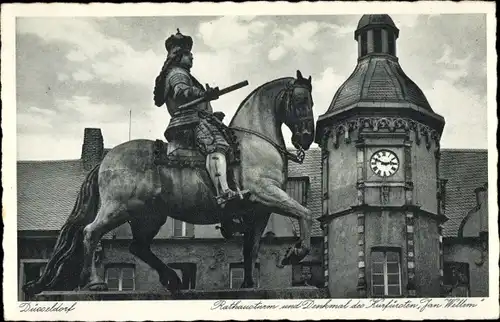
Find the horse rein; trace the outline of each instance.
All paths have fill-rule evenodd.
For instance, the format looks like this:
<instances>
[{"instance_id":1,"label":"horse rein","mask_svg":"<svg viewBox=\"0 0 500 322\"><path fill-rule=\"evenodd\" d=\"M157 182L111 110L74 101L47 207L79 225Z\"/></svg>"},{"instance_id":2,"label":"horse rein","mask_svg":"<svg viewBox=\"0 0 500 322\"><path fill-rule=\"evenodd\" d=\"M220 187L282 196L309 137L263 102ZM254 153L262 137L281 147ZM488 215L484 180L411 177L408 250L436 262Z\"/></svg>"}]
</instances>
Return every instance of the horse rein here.
<instances>
[{"instance_id":1,"label":"horse rein","mask_svg":"<svg viewBox=\"0 0 500 322\"><path fill-rule=\"evenodd\" d=\"M296 154L291 154L288 150L264 135L255 131L249 129L238 127L230 127L230 129L254 135L266 141L272 145L283 155L284 155L293 162L300 164L302 164L304 160L305 156L305 150L301 147L297 150ZM287 106L287 110L290 109L291 104L290 91L293 93L293 86L288 85L282 92L284 94L278 94L276 98L281 100L285 95L287 96L286 101Z\"/></svg>"},{"instance_id":2,"label":"horse rein","mask_svg":"<svg viewBox=\"0 0 500 322\"><path fill-rule=\"evenodd\" d=\"M296 163L302 164L305 157L305 153L303 149L299 148L296 154L291 153L285 148L281 146L264 135L262 135L262 134L252 130L239 127L230 127L231 130L234 130L246 133L257 136L258 137L263 139L275 147L280 153L284 155L292 161Z\"/></svg>"}]
</instances>

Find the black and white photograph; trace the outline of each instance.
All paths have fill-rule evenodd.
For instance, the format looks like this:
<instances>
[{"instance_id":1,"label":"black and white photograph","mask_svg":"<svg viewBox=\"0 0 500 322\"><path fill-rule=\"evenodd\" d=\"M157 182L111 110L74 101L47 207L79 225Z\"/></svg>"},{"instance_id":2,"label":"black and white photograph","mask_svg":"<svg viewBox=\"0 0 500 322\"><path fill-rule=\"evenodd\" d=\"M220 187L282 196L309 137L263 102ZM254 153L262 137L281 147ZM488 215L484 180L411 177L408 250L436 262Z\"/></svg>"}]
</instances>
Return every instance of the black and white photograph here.
<instances>
[{"instance_id":1,"label":"black and white photograph","mask_svg":"<svg viewBox=\"0 0 500 322\"><path fill-rule=\"evenodd\" d=\"M11 319L74 320L114 320L299 318L316 319L361 316L371 319L396 317L406 319L425 314L447 317L499 317L497 198L495 6L484 2L437 3L434 11L416 3L399 6L389 1L385 5L348 3L298 4L218 4L214 3L82 5L58 4L2 5L2 173L3 198L4 242L4 292L9 298Z\"/></svg>"}]
</instances>

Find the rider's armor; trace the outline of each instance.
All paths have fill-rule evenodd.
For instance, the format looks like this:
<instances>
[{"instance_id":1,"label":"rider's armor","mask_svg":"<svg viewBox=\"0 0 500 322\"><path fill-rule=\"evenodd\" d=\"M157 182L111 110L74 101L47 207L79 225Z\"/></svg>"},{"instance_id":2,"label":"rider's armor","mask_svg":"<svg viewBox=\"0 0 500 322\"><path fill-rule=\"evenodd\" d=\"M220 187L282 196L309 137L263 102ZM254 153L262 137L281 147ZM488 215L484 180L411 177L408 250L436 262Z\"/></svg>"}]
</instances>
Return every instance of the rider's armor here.
<instances>
[{"instance_id":1,"label":"rider's armor","mask_svg":"<svg viewBox=\"0 0 500 322\"><path fill-rule=\"evenodd\" d=\"M166 104L171 117L170 122L165 132L166 141L182 140L186 143L196 146L207 159L207 170L217 190L219 204L234 198L238 195L228 187L226 175L227 166L226 161L226 155L230 147L223 131L224 126L219 118L215 116L208 99L214 94L213 89L205 89L191 74L189 70L191 66L180 63L184 54L190 54L193 43L192 38L181 34L178 30L176 35L172 35L165 41L168 57L156 82L155 95L155 105L160 106ZM208 98L196 106L181 109L180 106L202 97Z\"/></svg>"},{"instance_id":2,"label":"rider's armor","mask_svg":"<svg viewBox=\"0 0 500 322\"><path fill-rule=\"evenodd\" d=\"M194 136L196 145L204 155L216 152L226 153L229 148L229 145L219 129L208 119L213 112L210 102L202 102L193 108L189 108L183 111L179 109L180 106L204 95L205 89L186 69L176 66L171 68L166 77L166 105L172 117L165 133L167 140L171 140L180 132L184 129L194 129Z\"/></svg>"}]
</instances>

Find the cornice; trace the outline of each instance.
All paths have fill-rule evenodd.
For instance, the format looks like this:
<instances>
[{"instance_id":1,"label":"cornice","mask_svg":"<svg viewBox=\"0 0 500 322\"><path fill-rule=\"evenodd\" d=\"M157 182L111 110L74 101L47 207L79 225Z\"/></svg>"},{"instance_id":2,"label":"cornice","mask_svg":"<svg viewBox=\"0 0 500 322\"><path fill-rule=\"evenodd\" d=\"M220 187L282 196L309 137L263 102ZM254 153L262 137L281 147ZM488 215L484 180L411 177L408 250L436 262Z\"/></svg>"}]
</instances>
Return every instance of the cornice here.
<instances>
[{"instance_id":1,"label":"cornice","mask_svg":"<svg viewBox=\"0 0 500 322\"><path fill-rule=\"evenodd\" d=\"M387 129L391 132L403 129L408 135L410 131L414 131L416 135L415 140L417 144L420 144L423 139L428 149L430 147L433 140L438 148L439 146L441 134L433 128L409 118L395 117L358 117L336 123L331 126L322 128L322 133L318 133L320 140L319 144L322 149L326 149L326 144L329 137L332 138L333 146L337 149L339 141L339 137L343 135L346 143L350 143L350 133L356 131L360 133L364 130L370 130L376 132L382 129Z\"/></svg>"}]
</instances>

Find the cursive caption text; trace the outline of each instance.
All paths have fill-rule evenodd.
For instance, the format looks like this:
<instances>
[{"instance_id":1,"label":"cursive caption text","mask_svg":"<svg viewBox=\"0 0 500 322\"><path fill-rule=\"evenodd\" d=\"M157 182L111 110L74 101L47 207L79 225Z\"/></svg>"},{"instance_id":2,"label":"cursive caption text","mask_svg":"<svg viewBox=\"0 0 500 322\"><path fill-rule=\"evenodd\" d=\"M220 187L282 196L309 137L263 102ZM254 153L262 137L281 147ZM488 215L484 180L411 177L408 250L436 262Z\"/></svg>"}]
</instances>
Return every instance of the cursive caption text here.
<instances>
[{"instance_id":1,"label":"cursive caption text","mask_svg":"<svg viewBox=\"0 0 500 322\"><path fill-rule=\"evenodd\" d=\"M70 303L60 303L60 302L45 304L46 303L24 302L19 304L19 308L20 312L35 312L40 313L61 312L68 313L74 310L78 302Z\"/></svg>"},{"instance_id":2,"label":"cursive caption text","mask_svg":"<svg viewBox=\"0 0 500 322\"><path fill-rule=\"evenodd\" d=\"M469 309L478 306L478 302L484 301L484 299L454 298L437 299L381 299L359 300L350 299L348 300L312 300L314 299L301 300L294 303L287 302L286 304L271 304L260 301L255 302L245 301L243 302L239 300L233 301L219 300L213 303L211 310L260 310L306 309L378 309L382 310L393 309L412 309L421 312L431 309Z\"/></svg>"}]
</instances>

